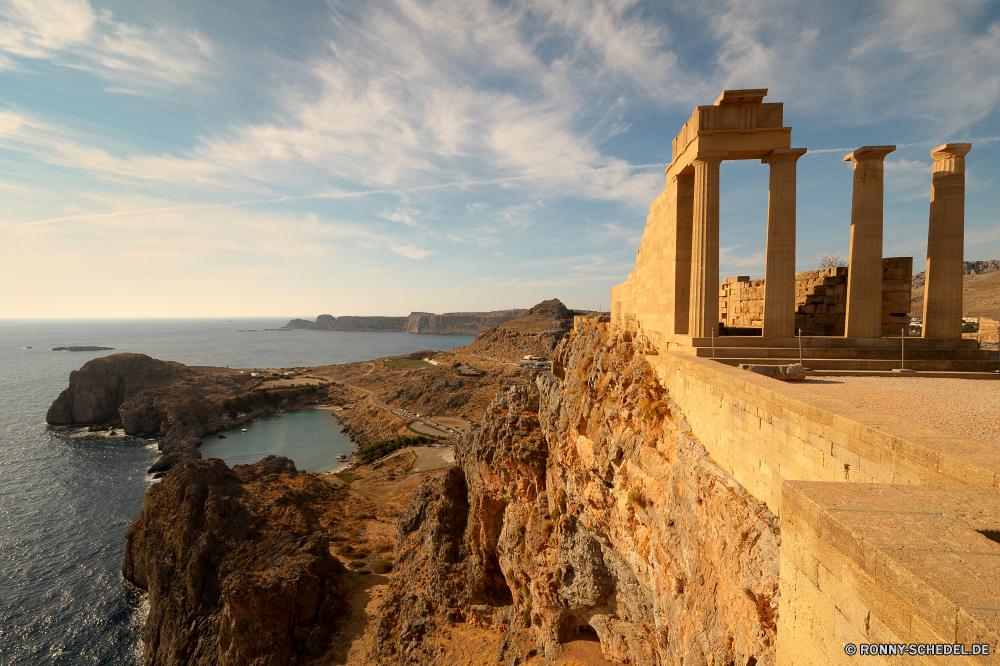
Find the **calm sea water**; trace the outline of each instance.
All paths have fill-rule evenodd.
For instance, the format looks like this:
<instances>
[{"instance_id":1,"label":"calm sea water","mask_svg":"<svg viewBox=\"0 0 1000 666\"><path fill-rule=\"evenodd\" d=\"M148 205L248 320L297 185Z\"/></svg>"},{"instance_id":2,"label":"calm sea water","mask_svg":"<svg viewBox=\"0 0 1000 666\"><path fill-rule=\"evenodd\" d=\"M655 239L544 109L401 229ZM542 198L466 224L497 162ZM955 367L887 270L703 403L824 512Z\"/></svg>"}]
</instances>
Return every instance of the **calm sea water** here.
<instances>
[{"instance_id":1,"label":"calm sea water","mask_svg":"<svg viewBox=\"0 0 1000 666\"><path fill-rule=\"evenodd\" d=\"M68 374L90 359L119 352L137 352L186 364L240 367L294 367L357 361L427 349L447 350L471 342L472 337L384 333L239 331L280 327L287 319L240 319L232 320L94 320L0 321L0 665L141 664L139 629L144 618L144 595L123 581L120 571L124 550L124 532L138 515L151 480L144 470L157 458L154 440L86 433L84 429L46 427L45 410L68 382ZM222 458L231 464L252 462L270 453L289 456L304 470L327 467L331 456L351 450L328 412L317 410L284 414L281 418L253 423L246 434L231 433L226 440L206 440L202 456ZM107 352L51 352L52 346L93 345L117 348Z\"/></svg>"}]
</instances>

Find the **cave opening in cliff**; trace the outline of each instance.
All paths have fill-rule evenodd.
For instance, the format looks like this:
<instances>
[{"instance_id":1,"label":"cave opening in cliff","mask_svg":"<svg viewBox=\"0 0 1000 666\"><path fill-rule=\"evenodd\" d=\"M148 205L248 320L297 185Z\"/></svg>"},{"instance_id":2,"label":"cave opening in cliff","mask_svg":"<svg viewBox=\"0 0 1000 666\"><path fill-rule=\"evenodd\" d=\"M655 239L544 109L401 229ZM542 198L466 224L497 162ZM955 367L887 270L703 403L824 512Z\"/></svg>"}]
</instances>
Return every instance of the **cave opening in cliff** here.
<instances>
[{"instance_id":1,"label":"cave opening in cliff","mask_svg":"<svg viewBox=\"0 0 1000 666\"><path fill-rule=\"evenodd\" d=\"M588 624L587 621L574 615L564 615L561 620L558 641L562 643L577 641L600 643L600 640L595 629Z\"/></svg>"}]
</instances>

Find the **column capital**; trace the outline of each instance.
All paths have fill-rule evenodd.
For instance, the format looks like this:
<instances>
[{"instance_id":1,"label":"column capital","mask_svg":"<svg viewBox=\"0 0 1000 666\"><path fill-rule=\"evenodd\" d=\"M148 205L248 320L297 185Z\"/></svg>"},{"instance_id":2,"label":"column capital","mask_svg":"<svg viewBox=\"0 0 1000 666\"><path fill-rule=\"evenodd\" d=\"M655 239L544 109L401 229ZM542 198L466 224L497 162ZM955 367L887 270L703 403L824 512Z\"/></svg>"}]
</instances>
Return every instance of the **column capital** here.
<instances>
[{"instance_id":1,"label":"column capital","mask_svg":"<svg viewBox=\"0 0 1000 666\"><path fill-rule=\"evenodd\" d=\"M962 158L972 150L972 143L949 143L937 147L930 152L931 157L936 161L947 159Z\"/></svg>"},{"instance_id":2,"label":"column capital","mask_svg":"<svg viewBox=\"0 0 1000 666\"><path fill-rule=\"evenodd\" d=\"M713 151L699 151L693 160L691 164L718 164L722 161L727 158L729 154L729 150L715 150Z\"/></svg>"},{"instance_id":3,"label":"column capital","mask_svg":"<svg viewBox=\"0 0 1000 666\"><path fill-rule=\"evenodd\" d=\"M765 163L770 164L782 162L793 162L803 155L807 152L807 148L777 148L761 159L761 163Z\"/></svg>"},{"instance_id":4,"label":"column capital","mask_svg":"<svg viewBox=\"0 0 1000 666\"><path fill-rule=\"evenodd\" d=\"M883 145L881 146L863 146L844 157L845 162L850 161L856 164L860 161L883 160L890 153L896 150L896 145Z\"/></svg>"}]
</instances>

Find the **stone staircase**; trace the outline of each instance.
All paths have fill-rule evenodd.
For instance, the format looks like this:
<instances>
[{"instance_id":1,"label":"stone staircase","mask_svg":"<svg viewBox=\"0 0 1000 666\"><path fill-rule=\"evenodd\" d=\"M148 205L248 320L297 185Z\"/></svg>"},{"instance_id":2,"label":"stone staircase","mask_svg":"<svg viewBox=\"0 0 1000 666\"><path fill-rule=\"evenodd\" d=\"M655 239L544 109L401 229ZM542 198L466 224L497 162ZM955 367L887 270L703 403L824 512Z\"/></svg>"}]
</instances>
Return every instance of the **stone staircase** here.
<instances>
[{"instance_id":1,"label":"stone staircase","mask_svg":"<svg viewBox=\"0 0 1000 666\"><path fill-rule=\"evenodd\" d=\"M905 337L905 357L899 337L874 339L811 336L801 338L801 356L803 365L819 374L846 372L853 374L860 372L883 373L897 371L905 364L905 369L920 372L995 373L999 366L989 350L980 350L976 340L948 340ZM799 338L722 337L718 338L693 338L691 352L701 358L712 358L719 362L734 366L745 363L778 365L799 363Z\"/></svg>"}]
</instances>

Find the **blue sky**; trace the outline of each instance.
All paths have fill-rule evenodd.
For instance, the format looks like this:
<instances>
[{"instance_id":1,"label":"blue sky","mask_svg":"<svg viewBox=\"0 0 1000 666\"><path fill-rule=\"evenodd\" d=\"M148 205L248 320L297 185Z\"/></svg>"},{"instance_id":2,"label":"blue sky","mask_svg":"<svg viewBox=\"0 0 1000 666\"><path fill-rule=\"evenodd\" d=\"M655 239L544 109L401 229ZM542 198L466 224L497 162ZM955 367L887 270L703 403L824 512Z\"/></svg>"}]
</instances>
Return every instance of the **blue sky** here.
<instances>
[{"instance_id":1,"label":"blue sky","mask_svg":"<svg viewBox=\"0 0 1000 666\"><path fill-rule=\"evenodd\" d=\"M711 104L723 89L767 87L769 101L783 102L793 146L810 149L798 164L798 270L814 269L824 252L848 253L852 172L842 156L861 145L898 144L886 162L885 255L925 258L932 147L948 142L973 141L967 161L966 259L1000 259L1000 3L981 0L642 2L623 0L284 2L256 0L113 2L98 0L0 0L0 317L73 317L399 315L415 310L442 312L525 307L553 296L576 308L608 308L609 290L631 271L650 203L663 188L671 141L698 104ZM728 162L722 168L721 234L723 275L763 276L768 167L755 162Z\"/></svg>"}]
</instances>

